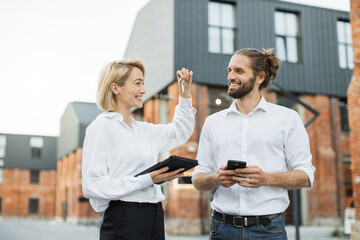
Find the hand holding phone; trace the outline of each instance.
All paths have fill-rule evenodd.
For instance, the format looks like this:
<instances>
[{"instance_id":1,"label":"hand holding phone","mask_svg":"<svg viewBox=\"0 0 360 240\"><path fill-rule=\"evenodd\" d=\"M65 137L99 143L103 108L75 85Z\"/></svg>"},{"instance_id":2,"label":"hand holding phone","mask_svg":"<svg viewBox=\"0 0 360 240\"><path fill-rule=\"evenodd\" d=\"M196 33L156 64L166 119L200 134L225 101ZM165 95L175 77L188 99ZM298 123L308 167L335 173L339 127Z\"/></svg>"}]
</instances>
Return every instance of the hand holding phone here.
<instances>
[{"instance_id":1,"label":"hand holding phone","mask_svg":"<svg viewBox=\"0 0 360 240\"><path fill-rule=\"evenodd\" d=\"M246 163L245 161L235 160L228 160L227 165L226 171L227 170L234 170L238 168L244 168L246 167Z\"/></svg>"}]
</instances>

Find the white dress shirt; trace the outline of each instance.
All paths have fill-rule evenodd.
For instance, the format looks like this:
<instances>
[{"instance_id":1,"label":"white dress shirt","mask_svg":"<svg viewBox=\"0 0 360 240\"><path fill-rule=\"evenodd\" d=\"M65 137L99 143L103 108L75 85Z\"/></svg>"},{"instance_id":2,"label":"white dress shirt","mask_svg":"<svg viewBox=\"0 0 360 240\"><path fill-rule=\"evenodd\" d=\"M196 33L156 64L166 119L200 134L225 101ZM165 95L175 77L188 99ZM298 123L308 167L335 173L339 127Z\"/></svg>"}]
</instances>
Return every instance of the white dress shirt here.
<instances>
[{"instance_id":1,"label":"white dress shirt","mask_svg":"<svg viewBox=\"0 0 360 240\"><path fill-rule=\"evenodd\" d=\"M90 203L96 212L102 212L108 207L110 200L119 200L133 202L141 202L156 203L166 199L161 191L160 185L153 184L150 174L135 177L133 176L156 163L158 158L158 154L164 152L169 151L185 143L189 138L193 132L195 122L194 118L196 109L192 108L191 98L184 98L180 97L178 106L175 108L175 112L172 123L155 125L150 123L137 121L131 118L130 123L132 128L127 125L123 122L123 116L115 112L107 112L99 114L97 118L87 127L83 148L82 169L82 184L84 196L90 199Z\"/></svg>"},{"instance_id":2,"label":"white dress shirt","mask_svg":"<svg viewBox=\"0 0 360 240\"><path fill-rule=\"evenodd\" d=\"M215 172L222 166L226 165L228 160L239 160L246 161L248 165L258 166L265 172L285 172L296 169L302 170L307 174L312 186L315 169L311 162L311 155L309 145L309 139L300 116L293 110L277 105L269 103L262 97L258 105L250 114L246 115L239 112L234 101L229 108L207 117L202 130L197 157L199 164L193 172L193 177L199 172L209 174ZM220 212L235 215L263 215L283 212L289 206L289 200L287 190L279 187L265 186L257 188L246 188L236 184L229 188L219 186L211 203L212 208Z\"/></svg>"}]
</instances>

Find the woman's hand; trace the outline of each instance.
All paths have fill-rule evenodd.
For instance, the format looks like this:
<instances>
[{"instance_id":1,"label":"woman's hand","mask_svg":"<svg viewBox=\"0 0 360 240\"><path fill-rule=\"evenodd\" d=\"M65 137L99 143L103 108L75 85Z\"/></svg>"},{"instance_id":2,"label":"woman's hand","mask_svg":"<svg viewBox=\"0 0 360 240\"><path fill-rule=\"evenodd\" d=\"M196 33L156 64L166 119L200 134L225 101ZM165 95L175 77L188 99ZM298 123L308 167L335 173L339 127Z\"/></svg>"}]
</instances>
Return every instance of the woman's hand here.
<instances>
[{"instance_id":1,"label":"woman's hand","mask_svg":"<svg viewBox=\"0 0 360 240\"><path fill-rule=\"evenodd\" d=\"M189 70L185 68L181 68L183 69L177 71L178 82L179 86L179 93L181 97L186 98L190 98L191 96L190 91L192 80L193 73L191 70L189 73Z\"/></svg>"},{"instance_id":2,"label":"woman's hand","mask_svg":"<svg viewBox=\"0 0 360 240\"><path fill-rule=\"evenodd\" d=\"M170 167L165 167L158 170L151 172L150 173L153 183L159 183L161 182L173 180L173 179L178 178L184 175L183 173L178 173L184 170L184 168L182 168L175 170L171 172L166 172L169 168Z\"/></svg>"}]
</instances>

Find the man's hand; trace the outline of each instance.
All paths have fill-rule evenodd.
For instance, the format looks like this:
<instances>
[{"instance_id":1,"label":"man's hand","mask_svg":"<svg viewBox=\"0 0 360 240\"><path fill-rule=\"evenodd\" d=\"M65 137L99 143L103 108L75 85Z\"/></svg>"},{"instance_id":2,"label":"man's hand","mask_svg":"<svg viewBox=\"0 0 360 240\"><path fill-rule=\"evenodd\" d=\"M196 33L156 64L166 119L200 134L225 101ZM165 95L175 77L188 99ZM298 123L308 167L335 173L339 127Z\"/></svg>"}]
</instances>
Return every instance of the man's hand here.
<instances>
[{"instance_id":1,"label":"man's hand","mask_svg":"<svg viewBox=\"0 0 360 240\"><path fill-rule=\"evenodd\" d=\"M226 188L228 188L234 185L236 182L233 178L235 174L235 171L233 170L226 170L226 166L223 166L219 168L216 173L213 174L213 180L217 183L218 187L220 185Z\"/></svg>"},{"instance_id":2,"label":"man's hand","mask_svg":"<svg viewBox=\"0 0 360 240\"><path fill-rule=\"evenodd\" d=\"M278 187L286 189L297 189L303 187L309 187L310 183L309 179L306 173L302 170L294 170L286 172L272 173L268 172L264 172L257 166L248 166L244 169L239 168L235 170L235 174L232 178L237 184L243 187L253 188L257 188L263 186L271 186Z\"/></svg>"},{"instance_id":3,"label":"man's hand","mask_svg":"<svg viewBox=\"0 0 360 240\"><path fill-rule=\"evenodd\" d=\"M171 172L166 172L169 168L170 167L165 167L158 170L151 172L150 175L152 179L153 183L159 183L161 182L173 180L173 179L178 178L184 175L183 173L178 173L184 170L184 168L182 168L175 170Z\"/></svg>"},{"instance_id":4,"label":"man's hand","mask_svg":"<svg viewBox=\"0 0 360 240\"><path fill-rule=\"evenodd\" d=\"M248 166L245 168L239 168L235 170L235 173L231 180L235 181L238 185L245 187L254 188L267 185L267 174L260 169L259 167L255 166Z\"/></svg>"}]
</instances>

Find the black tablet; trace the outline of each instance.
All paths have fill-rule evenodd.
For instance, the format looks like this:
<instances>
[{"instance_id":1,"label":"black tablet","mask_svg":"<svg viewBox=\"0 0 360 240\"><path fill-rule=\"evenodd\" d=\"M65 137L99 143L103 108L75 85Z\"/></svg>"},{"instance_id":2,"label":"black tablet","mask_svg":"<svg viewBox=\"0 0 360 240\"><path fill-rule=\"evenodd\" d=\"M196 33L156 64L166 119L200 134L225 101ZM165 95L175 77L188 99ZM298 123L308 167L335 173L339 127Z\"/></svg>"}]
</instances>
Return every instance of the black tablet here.
<instances>
[{"instance_id":1,"label":"black tablet","mask_svg":"<svg viewBox=\"0 0 360 240\"><path fill-rule=\"evenodd\" d=\"M162 161L157 163L149 168L135 175L135 177L146 174L155 170L156 170L160 169L164 167L169 167L168 171L166 172L170 172L180 168L186 169L180 172L184 172L198 165L198 161L193 159L183 157L175 156L177 155L173 155L168 158Z\"/></svg>"}]
</instances>

